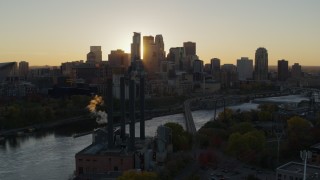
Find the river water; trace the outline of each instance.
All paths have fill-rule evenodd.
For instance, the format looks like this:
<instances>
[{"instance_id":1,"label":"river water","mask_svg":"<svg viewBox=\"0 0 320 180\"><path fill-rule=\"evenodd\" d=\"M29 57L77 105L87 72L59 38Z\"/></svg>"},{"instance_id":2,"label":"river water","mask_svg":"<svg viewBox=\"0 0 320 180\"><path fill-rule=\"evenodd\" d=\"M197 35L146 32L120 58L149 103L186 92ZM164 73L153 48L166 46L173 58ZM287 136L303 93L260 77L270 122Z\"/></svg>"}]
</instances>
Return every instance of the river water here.
<instances>
[{"instance_id":1,"label":"river water","mask_svg":"<svg viewBox=\"0 0 320 180\"><path fill-rule=\"evenodd\" d=\"M59 180L68 179L72 174L75 168L74 154L91 144L92 139L91 135L74 138L71 136L72 132L64 134L55 131L45 133L41 132L26 136L14 138L15 139L7 139L4 143L0 143L0 180L8 180L25 179L40 180L44 179L55 180ZM154 136L158 126L166 123L167 122L175 122L180 124L185 127L183 113L154 118L145 122L146 128L146 136ZM214 114L214 110L200 110L192 112L197 130L207 122L213 118ZM264 102L298 102L309 99L299 96L285 96L278 98L268 98L258 99ZM227 107L235 110L239 109L244 110L256 109L259 104L251 103L245 103L240 105ZM139 122L136 125L136 136L139 136ZM222 109L217 109L217 114L224 110ZM129 128L127 127L127 133Z\"/></svg>"}]
</instances>

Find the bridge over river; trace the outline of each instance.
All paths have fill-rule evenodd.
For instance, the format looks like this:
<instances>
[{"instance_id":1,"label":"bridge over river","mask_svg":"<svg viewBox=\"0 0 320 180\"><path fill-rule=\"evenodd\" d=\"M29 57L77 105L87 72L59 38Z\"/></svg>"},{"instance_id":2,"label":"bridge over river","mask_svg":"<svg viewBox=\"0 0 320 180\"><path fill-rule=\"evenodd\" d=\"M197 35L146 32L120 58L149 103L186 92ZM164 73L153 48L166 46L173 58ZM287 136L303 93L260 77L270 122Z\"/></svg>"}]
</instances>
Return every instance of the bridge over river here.
<instances>
[{"instance_id":1,"label":"bridge over river","mask_svg":"<svg viewBox=\"0 0 320 180\"><path fill-rule=\"evenodd\" d=\"M227 106L234 105L258 98L262 98L282 96L297 94L309 94L313 99L315 103L319 103L320 101L320 90L318 89L304 88L286 88L285 90L281 91L275 91L259 93L256 93L244 95L230 95L226 96L218 95L211 95L189 99L184 102L184 113L186 128L187 131L192 134L195 134L197 130L196 129L191 110L192 104L198 103L199 104L200 103L204 105L208 108L213 108L215 109L214 118L216 117L216 112L217 108L225 107Z\"/></svg>"}]
</instances>

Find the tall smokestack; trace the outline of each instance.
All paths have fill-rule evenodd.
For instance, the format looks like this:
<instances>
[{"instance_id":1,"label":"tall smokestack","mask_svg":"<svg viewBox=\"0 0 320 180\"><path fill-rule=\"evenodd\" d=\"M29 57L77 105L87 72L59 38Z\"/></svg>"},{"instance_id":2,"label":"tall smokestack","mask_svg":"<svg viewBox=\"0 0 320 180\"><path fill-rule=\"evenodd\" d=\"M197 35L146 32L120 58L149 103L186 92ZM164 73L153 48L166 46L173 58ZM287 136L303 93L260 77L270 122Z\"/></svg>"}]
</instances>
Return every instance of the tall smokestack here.
<instances>
[{"instance_id":1,"label":"tall smokestack","mask_svg":"<svg viewBox=\"0 0 320 180\"><path fill-rule=\"evenodd\" d=\"M121 139L124 140L125 136L125 122L126 124L125 120L126 118L125 109L125 79L126 78L122 77L120 79L120 98L121 114Z\"/></svg>"},{"instance_id":2,"label":"tall smokestack","mask_svg":"<svg viewBox=\"0 0 320 180\"><path fill-rule=\"evenodd\" d=\"M144 77L140 77L140 139L145 139L145 126L144 111L145 101L144 103L145 98L144 83L145 83L144 81Z\"/></svg>"},{"instance_id":3,"label":"tall smokestack","mask_svg":"<svg viewBox=\"0 0 320 180\"><path fill-rule=\"evenodd\" d=\"M129 91L129 104L130 122L130 132L129 149L130 151L134 151L135 139L135 82L134 80L130 80Z\"/></svg>"},{"instance_id":4,"label":"tall smokestack","mask_svg":"<svg viewBox=\"0 0 320 180\"><path fill-rule=\"evenodd\" d=\"M113 94L112 92L113 88L112 79L108 79L107 82L107 102L108 120L107 128L108 132L108 138L107 136L108 142L108 148L113 148L114 143L113 140Z\"/></svg>"}]
</instances>

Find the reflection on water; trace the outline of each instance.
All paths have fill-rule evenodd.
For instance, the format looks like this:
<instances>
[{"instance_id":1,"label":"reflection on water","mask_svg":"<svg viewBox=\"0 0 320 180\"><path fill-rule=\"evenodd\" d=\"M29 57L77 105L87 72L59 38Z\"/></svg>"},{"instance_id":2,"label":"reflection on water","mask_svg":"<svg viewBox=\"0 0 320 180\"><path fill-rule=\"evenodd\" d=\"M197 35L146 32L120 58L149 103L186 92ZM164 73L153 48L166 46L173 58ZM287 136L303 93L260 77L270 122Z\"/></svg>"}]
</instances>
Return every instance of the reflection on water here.
<instances>
[{"instance_id":1,"label":"reflection on water","mask_svg":"<svg viewBox=\"0 0 320 180\"><path fill-rule=\"evenodd\" d=\"M72 173L74 169L74 154L91 143L91 135L81 137L74 139L71 137L56 136L53 132L49 133L37 133L37 134L24 137L20 137L7 139L5 143L0 146L0 180L13 179L67 179Z\"/></svg>"}]
</instances>

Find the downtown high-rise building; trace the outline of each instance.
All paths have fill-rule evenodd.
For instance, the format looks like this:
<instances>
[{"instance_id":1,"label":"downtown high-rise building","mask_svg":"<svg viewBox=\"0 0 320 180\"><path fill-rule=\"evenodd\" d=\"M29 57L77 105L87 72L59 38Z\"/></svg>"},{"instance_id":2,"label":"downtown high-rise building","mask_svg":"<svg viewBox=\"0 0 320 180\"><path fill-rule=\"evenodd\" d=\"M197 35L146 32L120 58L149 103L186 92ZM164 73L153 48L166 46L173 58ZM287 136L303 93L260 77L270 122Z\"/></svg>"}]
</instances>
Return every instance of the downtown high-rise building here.
<instances>
[{"instance_id":1,"label":"downtown high-rise building","mask_svg":"<svg viewBox=\"0 0 320 180\"><path fill-rule=\"evenodd\" d=\"M264 80L268 80L268 53L266 48L261 47L257 49L255 55L255 60L254 75L254 79L258 81Z\"/></svg>"},{"instance_id":2,"label":"downtown high-rise building","mask_svg":"<svg viewBox=\"0 0 320 180\"><path fill-rule=\"evenodd\" d=\"M156 36L155 40L153 36L144 36L143 39L143 62L145 69L149 74L152 73L158 72L160 71L160 67L161 61L163 61L165 59L165 55L164 46L162 35L156 35Z\"/></svg>"},{"instance_id":3,"label":"downtown high-rise building","mask_svg":"<svg viewBox=\"0 0 320 180\"><path fill-rule=\"evenodd\" d=\"M169 53L167 59L172 62L174 62L175 66L175 70L177 71L181 71L185 70L186 66L186 56L184 47L174 47L169 49Z\"/></svg>"},{"instance_id":4,"label":"downtown high-rise building","mask_svg":"<svg viewBox=\"0 0 320 180\"><path fill-rule=\"evenodd\" d=\"M184 41L183 46L185 49L186 56L192 56L196 55L196 43L194 42L187 41L189 42L185 42Z\"/></svg>"},{"instance_id":5,"label":"downtown high-rise building","mask_svg":"<svg viewBox=\"0 0 320 180\"><path fill-rule=\"evenodd\" d=\"M137 60L140 60L141 58L141 34L136 32L134 32L133 39L131 45L131 61L133 62Z\"/></svg>"},{"instance_id":6,"label":"downtown high-rise building","mask_svg":"<svg viewBox=\"0 0 320 180\"><path fill-rule=\"evenodd\" d=\"M221 86L222 89L227 88L233 87L237 84L238 80L237 67L233 64L224 64L222 65L221 66L220 80Z\"/></svg>"},{"instance_id":7,"label":"downtown high-rise building","mask_svg":"<svg viewBox=\"0 0 320 180\"><path fill-rule=\"evenodd\" d=\"M220 59L216 58L212 58L211 61L211 71L212 73L219 72L220 72Z\"/></svg>"},{"instance_id":8,"label":"downtown high-rise building","mask_svg":"<svg viewBox=\"0 0 320 180\"><path fill-rule=\"evenodd\" d=\"M102 55L101 46L90 46L90 51L87 55L87 61L85 62L90 63L97 63L102 62Z\"/></svg>"},{"instance_id":9,"label":"downtown high-rise building","mask_svg":"<svg viewBox=\"0 0 320 180\"><path fill-rule=\"evenodd\" d=\"M278 60L278 80L281 81L286 81L289 76L288 63L289 62L283 59L282 60Z\"/></svg>"},{"instance_id":10,"label":"downtown high-rise building","mask_svg":"<svg viewBox=\"0 0 320 180\"><path fill-rule=\"evenodd\" d=\"M166 56L166 54L164 48L164 43L163 36L161 35L156 35L155 39L156 53L156 59L158 71L160 71L161 62L165 60Z\"/></svg>"},{"instance_id":11,"label":"downtown high-rise building","mask_svg":"<svg viewBox=\"0 0 320 180\"><path fill-rule=\"evenodd\" d=\"M252 79L253 75L253 60L252 60L247 57L241 57L241 58L237 60L237 67L238 79L242 81Z\"/></svg>"},{"instance_id":12,"label":"downtown high-rise building","mask_svg":"<svg viewBox=\"0 0 320 180\"><path fill-rule=\"evenodd\" d=\"M19 72L19 76L22 77L26 77L28 75L29 69L29 63L25 61L21 61L20 63L19 61L19 67L18 65Z\"/></svg>"},{"instance_id":13,"label":"downtown high-rise building","mask_svg":"<svg viewBox=\"0 0 320 180\"><path fill-rule=\"evenodd\" d=\"M291 77L294 78L301 78L302 74L302 70L301 65L298 64L300 63L294 63L294 65L292 65L291 73Z\"/></svg>"},{"instance_id":14,"label":"downtown high-rise building","mask_svg":"<svg viewBox=\"0 0 320 180\"><path fill-rule=\"evenodd\" d=\"M122 68L126 70L127 70L130 64L130 55L122 50L118 49L119 50L114 50L108 55L108 59L109 67L112 68Z\"/></svg>"},{"instance_id":15,"label":"downtown high-rise building","mask_svg":"<svg viewBox=\"0 0 320 180\"><path fill-rule=\"evenodd\" d=\"M212 75L215 80L220 80L220 59L216 58L212 58L210 62L210 70Z\"/></svg>"}]
</instances>

